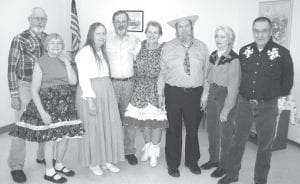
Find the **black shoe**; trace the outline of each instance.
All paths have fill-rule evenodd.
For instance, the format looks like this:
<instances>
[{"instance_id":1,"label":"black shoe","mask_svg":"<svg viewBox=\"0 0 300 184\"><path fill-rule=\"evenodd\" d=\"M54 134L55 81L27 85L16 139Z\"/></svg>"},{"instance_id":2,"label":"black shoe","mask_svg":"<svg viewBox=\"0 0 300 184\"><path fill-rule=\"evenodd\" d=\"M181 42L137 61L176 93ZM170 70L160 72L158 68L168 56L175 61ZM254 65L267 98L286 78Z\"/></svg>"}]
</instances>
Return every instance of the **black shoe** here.
<instances>
[{"instance_id":1,"label":"black shoe","mask_svg":"<svg viewBox=\"0 0 300 184\"><path fill-rule=\"evenodd\" d=\"M65 167L64 167L60 170L55 169L55 171L63 174L66 176L74 176L75 174L75 172ZM65 171L66 168L68 171Z\"/></svg>"},{"instance_id":2,"label":"black shoe","mask_svg":"<svg viewBox=\"0 0 300 184\"><path fill-rule=\"evenodd\" d=\"M54 180L55 175L57 175L57 173L56 173L52 176L47 176L45 173L44 178L44 179L50 181L54 183L64 183L68 180L67 179L61 176L61 178L56 180L55 178Z\"/></svg>"},{"instance_id":3,"label":"black shoe","mask_svg":"<svg viewBox=\"0 0 300 184\"><path fill-rule=\"evenodd\" d=\"M138 161L135 155L133 154L128 154L130 155L125 155L125 157L130 165L135 165L139 162Z\"/></svg>"},{"instance_id":4,"label":"black shoe","mask_svg":"<svg viewBox=\"0 0 300 184\"><path fill-rule=\"evenodd\" d=\"M238 178L233 179L235 178L231 178L226 175L218 181L218 184L230 184L234 182L238 181Z\"/></svg>"},{"instance_id":5,"label":"black shoe","mask_svg":"<svg viewBox=\"0 0 300 184\"><path fill-rule=\"evenodd\" d=\"M221 177L226 174L226 170L223 168L218 167L215 171L212 172L211 176L215 178L217 178Z\"/></svg>"},{"instance_id":6,"label":"black shoe","mask_svg":"<svg viewBox=\"0 0 300 184\"><path fill-rule=\"evenodd\" d=\"M206 164L201 165L201 169L208 170L214 167L218 167L218 163L216 161L216 163L209 161L205 163Z\"/></svg>"},{"instance_id":7,"label":"black shoe","mask_svg":"<svg viewBox=\"0 0 300 184\"><path fill-rule=\"evenodd\" d=\"M40 159L36 159L36 162L40 164L46 164L46 163L45 159L41 160ZM52 160L53 166L54 166L56 162L56 160L54 159Z\"/></svg>"},{"instance_id":8,"label":"black shoe","mask_svg":"<svg viewBox=\"0 0 300 184\"><path fill-rule=\"evenodd\" d=\"M180 173L178 169L176 169L168 168L168 174L173 177L180 177Z\"/></svg>"},{"instance_id":9,"label":"black shoe","mask_svg":"<svg viewBox=\"0 0 300 184\"><path fill-rule=\"evenodd\" d=\"M193 174L197 174L197 175L201 174L201 170L199 166L197 164L195 165L190 166L188 165L184 165L189 168L189 169Z\"/></svg>"},{"instance_id":10,"label":"black shoe","mask_svg":"<svg viewBox=\"0 0 300 184\"><path fill-rule=\"evenodd\" d=\"M18 183L21 183L26 182L26 176L24 172L22 171L24 170L12 170L11 173L11 175L14 181Z\"/></svg>"},{"instance_id":11,"label":"black shoe","mask_svg":"<svg viewBox=\"0 0 300 184\"><path fill-rule=\"evenodd\" d=\"M45 159L39 160L41 159L36 159L36 163L41 164L46 164L46 163Z\"/></svg>"}]
</instances>

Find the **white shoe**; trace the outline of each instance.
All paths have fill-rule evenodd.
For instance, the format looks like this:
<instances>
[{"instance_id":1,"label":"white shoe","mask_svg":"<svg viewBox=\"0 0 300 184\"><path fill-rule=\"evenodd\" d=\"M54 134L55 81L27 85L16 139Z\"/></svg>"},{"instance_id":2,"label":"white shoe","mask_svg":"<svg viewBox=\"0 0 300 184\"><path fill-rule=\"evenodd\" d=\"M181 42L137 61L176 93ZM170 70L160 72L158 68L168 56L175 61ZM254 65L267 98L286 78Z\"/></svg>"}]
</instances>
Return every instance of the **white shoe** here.
<instances>
[{"instance_id":1,"label":"white shoe","mask_svg":"<svg viewBox=\"0 0 300 184\"><path fill-rule=\"evenodd\" d=\"M151 144L149 151L150 159L150 166L153 167L157 166L158 162L158 160L157 160L160 155L160 149L159 144L155 145Z\"/></svg>"},{"instance_id":2,"label":"white shoe","mask_svg":"<svg viewBox=\"0 0 300 184\"><path fill-rule=\"evenodd\" d=\"M103 175L103 171L102 170L99 166L100 165L98 165L94 167L90 166L90 170L96 175L99 176Z\"/></svg>"},{"instance_id":3,"label":"white shoe","mask_svg":"<svg viewBox=\"0 0 300 184\"><path fill-rule=\"evenodd\" d=\"M106 166L102 166L104 167L102 168L106 170L107 169L114 173L116 173L120 171L120 169L114 165L110 163L106 163Z\"/></svg>"},{"instance_id":4,"label":"white shoe","mask_svg":"<svg viewBox=\"0 0 300 184\"><path fill-rule=\"evenodd\" d=\"M149 158L149 149L152 144L153 143L149 142L147 144L146 143L142 149L143 152L144 150L144 152L141 158L141 161L147 161Z\"/></svg>"}]
</instances>

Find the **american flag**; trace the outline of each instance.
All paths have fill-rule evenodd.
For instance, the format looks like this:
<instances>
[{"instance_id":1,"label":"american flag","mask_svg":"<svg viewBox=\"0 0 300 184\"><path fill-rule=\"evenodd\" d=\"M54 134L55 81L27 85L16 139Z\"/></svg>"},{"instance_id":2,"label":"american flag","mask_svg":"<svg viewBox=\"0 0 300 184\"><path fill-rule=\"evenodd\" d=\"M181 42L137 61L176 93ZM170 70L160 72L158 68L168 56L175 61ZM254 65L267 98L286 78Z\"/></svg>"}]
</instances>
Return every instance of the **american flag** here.
<instances>
[{"instance_id":1,"label":"american flag","mask_svg":"<svg viewBox=\"0 0 300 184\"><path fill-rule=\"evenodd\" d=\"M77 13L76 4L75 0L72 0L71 9L71 23L70 27L72 36L72 53L74 57L78 51L80 47L81 40L79 24L78 19Z\"/></svg>"}]
</instances>

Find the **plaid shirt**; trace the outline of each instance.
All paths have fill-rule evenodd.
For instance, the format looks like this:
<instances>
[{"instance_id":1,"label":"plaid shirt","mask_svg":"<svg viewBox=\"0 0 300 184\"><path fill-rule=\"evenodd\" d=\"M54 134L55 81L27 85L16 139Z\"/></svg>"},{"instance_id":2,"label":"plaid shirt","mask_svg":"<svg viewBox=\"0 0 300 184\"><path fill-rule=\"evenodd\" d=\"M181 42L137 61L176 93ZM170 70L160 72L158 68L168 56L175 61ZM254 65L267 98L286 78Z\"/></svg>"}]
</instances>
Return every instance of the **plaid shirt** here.
<instances>
[{"instance_id":1,"label":"plaid shirt","mask_svg":"<svg viewBox=\"0 0 300 184\"><path fill-rule=\"evenodd\" d=\"M11 96L15 97L19 96L18 91L18 80L26 81L31 83L34 65L35 61L44 54L44 50L42 42L46 39L47 34L43 32L40 39L37 37L32 30L29 29L14 37L11 44L8 60L8 83Z\"/></svg>"}]
</instances>

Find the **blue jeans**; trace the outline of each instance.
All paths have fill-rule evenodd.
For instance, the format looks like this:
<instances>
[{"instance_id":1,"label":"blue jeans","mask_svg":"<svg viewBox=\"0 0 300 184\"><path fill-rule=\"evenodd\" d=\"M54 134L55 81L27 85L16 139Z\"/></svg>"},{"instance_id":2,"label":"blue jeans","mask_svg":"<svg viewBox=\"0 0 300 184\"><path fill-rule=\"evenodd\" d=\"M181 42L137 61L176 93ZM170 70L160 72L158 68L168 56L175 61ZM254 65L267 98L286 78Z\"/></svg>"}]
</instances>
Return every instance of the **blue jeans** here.
<instances>
[{"instance_id":1,"label":"blue jeans","mask_svg":"<svg viewBox=\"0 0 300 184\"><path fill-rule=\"evenodd\" d=\"M220 114L224 106L224 103L228 92L226 87L219 86L216 84L211 84L210 86L208 99L207 106L206 121L207 119L207 128L209 144L209 151L210 161L215 163L219 162L218 167L226 169L228 164L228 155L231 142L233 134L235 115L236 108L234 106L229 113L227 118L227 122L221 123L220 120Z\"/></svg>"},{"instance_id":2,"label":"blue jeans","mask_svg":"<svg viewBox=\"0 0 300 184\"><path fill-rule=\"evenodd\" d=\"M121 119L123 124L124 134L124 149L125 155L134 154L135 154L136 150L134 146L136 133L136 128L131 126L126 125L123 121L124 115L124 114L129 103L133 93L134 83L133 79L131 79L127 81L116 80L112 80L112 82L115 92L119 108Z\"/></svg>"},{"instance_id":3,"label":"blue jeans","mask_svg":"<svg viewBox=\"0 0 300 184\"><path fill-rule=\"evenodd\" d=\"M16 137L12 137L12 139L10 151L8 161L9 167L13 170L22 170L24 166L25 159L26 153L26 141L23 139ZM21 101L21 109L18 111L16 111L16 117L15 121L19 121L22 114L25 110L27 105L32 98L31 93L31 83L22 81L18 81L19 89L19 94ZM42 160L44 159L44 143L39 143L37 154L37 159Z\"/></svg>"},{"instance_id":4,"label":"blue jeans","mask_svg":"<svg viewBox=\"0 0 300 184\"><path fill-rule=\"evenodd\" d=\"M257 104L252 104L244 98L240 96L238 100L237 110L236 127L235 132L231 146L229 155L229 165L227 173L230 178L238 178L240 167L241 169L241 163L246 144L253 122L255 122L257 137L257 141L258 147L254 172L254 179L255 183L260 184L266 184L270 166L272 150L272 146L275 136L275 131L277 122L278 110L277 102L277 98L272 100Z\"/></svg>"}]
</instances>

